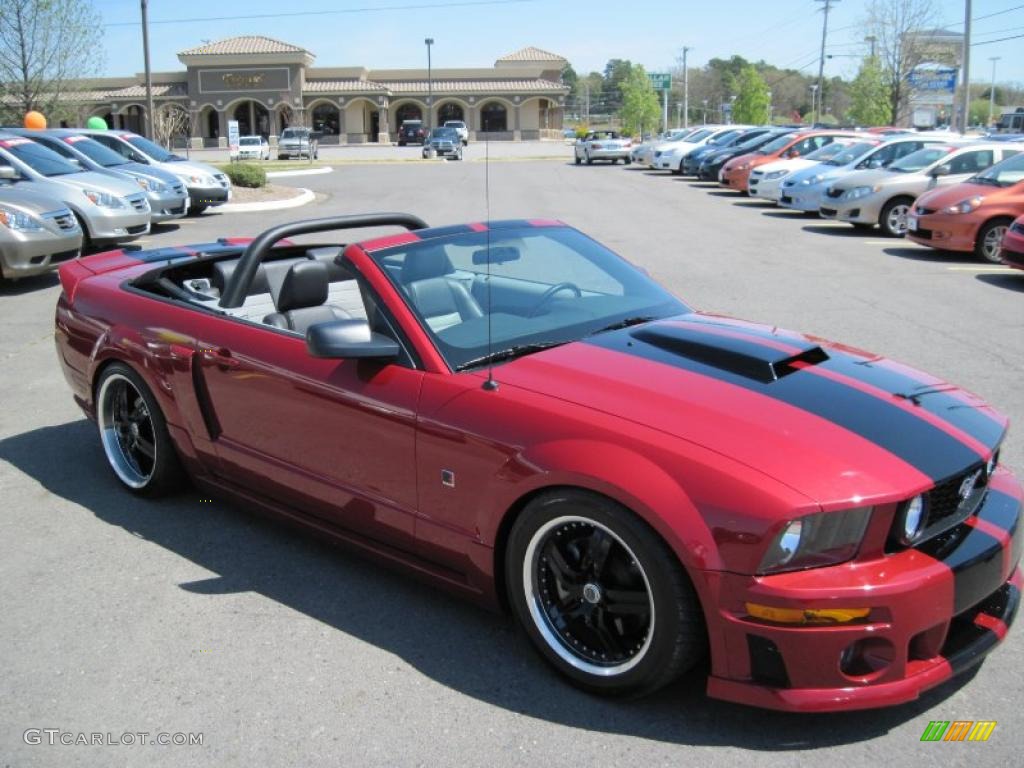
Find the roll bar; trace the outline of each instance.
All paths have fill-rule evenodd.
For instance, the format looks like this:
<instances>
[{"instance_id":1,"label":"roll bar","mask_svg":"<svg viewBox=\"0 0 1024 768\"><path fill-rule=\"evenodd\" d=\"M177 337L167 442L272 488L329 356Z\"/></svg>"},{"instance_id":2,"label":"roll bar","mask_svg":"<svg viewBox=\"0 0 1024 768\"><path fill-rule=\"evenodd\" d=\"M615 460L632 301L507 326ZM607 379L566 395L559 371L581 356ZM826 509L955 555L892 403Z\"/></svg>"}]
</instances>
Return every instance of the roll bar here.
<instances>
[{"instance_id":1,"label":"roll bar","mask_svg":"<svg viewBox=\"0 0 1024 768\"><path fill-rule=\"evenodd\" d=\"M374 213L329 217L300 221L276 226L261 233L247 246L230 278L219 303L221 308L236 308L243 305L250 286L264 257L277 242L289 236L335 230L387 226L399 226L411 231L424 229L429 226L421 219L410 214L398 213Z\"/></svg>"}]
</instances>

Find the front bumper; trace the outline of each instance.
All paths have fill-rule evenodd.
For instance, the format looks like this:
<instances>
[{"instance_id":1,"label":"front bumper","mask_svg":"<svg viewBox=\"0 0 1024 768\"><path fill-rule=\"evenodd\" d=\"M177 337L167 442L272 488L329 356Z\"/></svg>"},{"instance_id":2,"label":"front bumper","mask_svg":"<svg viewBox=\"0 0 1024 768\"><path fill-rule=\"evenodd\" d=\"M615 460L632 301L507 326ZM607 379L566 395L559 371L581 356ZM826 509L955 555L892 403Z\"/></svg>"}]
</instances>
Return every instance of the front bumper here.
<instances>
[{"instance_id":1,"label":"front bumper","mask_svg":"<svg viewBox=\"0 0 1024 768\"><path fill-rule=\"evenodd\" d=\"M923 692L974 666L1003 639L1016 614L1023 580L1018 567L1024 536L1021 514L1021 487L1007 470L1000 470L992 477L986 498L973 517L951 531L916 548L862 562L763 577L704 571L705 584L718 601L717 614L708 621L717 652L707 690L710 696L761 707L792 711L832 711L888 706L914 700ZM781 608L870 608L870 615L859 623L804 626L763 621L747 616L746 602ZM841 668L844 652L865 663Z\"/></svg>"},{"instance_id":2,"label":"front bumper","mask_svg":"<svg viewBox=\"0 0 1024 768\"><path fill-rule=\"evenodd\" d=\"M277 156L280 160L282 158L299 157L309 157L311 153L311 148L309 144L284 144L278 143Z\"/></svg>"},{"instance_id":3,"label":"front bumper","mask_svg":"<svg viewBox=\"0 0 1024 768\"><path fill-rule=\"evenodd\" d=\"M750 195L763 199L777 202L780 195L782 177L774 178L768 178L761 176L756 176L752 174L748 182L748 191Z\"/></svg>"},{"instance_id":4,"label":"front bumper","mask_svg":"<svg viewBox=\"0 0 1024 768\"><path fill-rule=\"evenodd\" d=\"M113 244L129 242L148 233L150 228L151 213L147 204L146 209L141 211L133 208L111 209L92 205L89 210L83 212L83 219L89 231L89 235L94 244Z\"/></svg>"},{"instance_id":5,"label":"front bumper","mask_svg":"<svg viewBox=\"0 0 1024 768\"><path fill-rule=\"evenodd\" d=\"M739 192L746 194L751 170L749 167L745 169L731 168L725 167L720 174L720 183L724 186Z\"/></svg>"},{"instance_id":6,"label":"front bumper","mask_svg":"<svg viewBox=\"0 0 1024 768\"><path fill-rule=\"evenodd\" d=\"M1020 233L1011 229L1006 234L1002 243L1001 258L1004 264L1014 268L1024 270L1024 233Z\"/></svg>"},{"instance_id":7,"label":"front bumper","mask_svg":"<svg viewBox=\"0 0 1024 768\"><path fill-rule=\"evenodd\" d=\"M46 230L25 232L5 230L0 236L0 273L4 278L13 279L44 273L56 268L60 263L79 256L82 242L82 232L77 226L72 230L59 234Z\"/></svg>"},{"instance_id":8,"label":"front bumper","mask_svg":"<svg viewBox=\"0 0 1024 768\"><path fill-rule=\"evenodd\" d=\"M181 193L171 192L159 194L148 192L147 196L151 210L151 221L157 223L182 217L187 214L189 198L183 187Z\"/></svg>"},{"instance_id":9,"label":"front bumper","mask_svg":"<svg viewBox=\"0 0 1024 768\"><path fill-rule=\"evenodd\" d=\"M194 208L200 206L204 207L212 205L219 205L230 201L231 197L230 187L221 185L209 187L188 186L188 194L190 201L190 207Z\"/></svg>"},{"instance_id":10,"label":"front bumper","mask_svg":"<svg viewBox=\"0 0 1024 768\"><path fill-rule=\"evenodd\" d=\"M685 158L681 158L677 155L661 155L652 158L651 167L658 170L674 170L678 169Z\"/></svg>"},{"instance_id":11,"label":"front bumper","mask_svg":"<svg viewBox=\"0 0 1024 768\"><path fill-rule=\"evenodd\" d=\"M611 149L592 149L588 150L589 158L593 160L618 160L631 159L629 148L615 148Z\"/></svg>"},{"instance_id":12,"label":"front bumper","mask_svg":"<svg viewBox=\"0 0 1024 768\"><path fill-rule=\"evenodd\" d=\"M425 159L428 155L428 151L432 148L438 157L453 156L457 156L461 150L461 145L448 144L444 145L436 145L426 144L423 149L422 155Z\"/></svg>"},{"instance_id":13,"label":"front bumper","mask_svg":"<svg viewBox=\"0 0 1024 768\"><path fill-rule=\"evenodd\" d=\"M980 222L979 218L970 214L947 214L937 213L922 215L911 213L908 217L908 226L907 237L919 244L945 250L961 252L973 252L977 233Z\"/></svg>"},{"instance_id":14,"label":"front bumper","mask_svg":"<svg viewBox=\"0 0 1024 768\"><path fill-rule=\"evenodd\" d=\"M779 205L784 208L809 212L818 212L821 207L825 205L824 198L824 187L817 185L810 185L804 186L796 185L789 187L783 186L780 191Z\"/></svg>"},{"instance_id":15,"label":"front bumper","mask_svg":"<svg viewBox=\"0 0 1024 768\"><path fill-rule=\"evenodd\" d=\"M824 218L853 223L872 224L877 224L883 202L877 195L868 195L868 196L849 201L824 197L819 211L820 215Z\"/></svg>"}]
</instances>

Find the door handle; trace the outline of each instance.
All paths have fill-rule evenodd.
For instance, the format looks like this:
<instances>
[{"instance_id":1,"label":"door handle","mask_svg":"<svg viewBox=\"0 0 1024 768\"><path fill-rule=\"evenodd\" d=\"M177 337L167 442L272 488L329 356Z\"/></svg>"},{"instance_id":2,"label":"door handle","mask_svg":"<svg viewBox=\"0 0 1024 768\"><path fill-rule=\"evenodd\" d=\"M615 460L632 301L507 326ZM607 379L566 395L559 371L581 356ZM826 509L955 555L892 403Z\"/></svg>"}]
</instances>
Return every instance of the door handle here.
<instances>
[{"instance_id":1,"label":"door handle","mask_svg":"<svg viewBox=\"0 0 1024 768\"><path fill-rule=\"evenodd\" d=\"M240 365L240 361L232 356L230 350L222 347L217 349L205 349L203 353L205 359L211 362L220 368L225 370L230 369L237 369Z\"/></svg>"}]
</instances>

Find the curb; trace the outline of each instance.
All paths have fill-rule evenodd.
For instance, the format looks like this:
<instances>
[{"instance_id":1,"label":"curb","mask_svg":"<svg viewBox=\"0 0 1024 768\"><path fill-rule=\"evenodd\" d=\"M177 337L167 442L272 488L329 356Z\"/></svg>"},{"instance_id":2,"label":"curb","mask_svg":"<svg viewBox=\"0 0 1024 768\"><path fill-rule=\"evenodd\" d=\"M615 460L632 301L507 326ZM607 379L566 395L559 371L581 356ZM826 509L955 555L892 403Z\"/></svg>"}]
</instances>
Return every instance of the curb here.
<instances>
[{"instance_id":1,"label":"curb","mask_svg":"<svg viewBox=\"0 0 1024 768\"><path fill-rule=\"evenodd\" d=\"M300 207L311 202L315 199L315 195L311 190L302 188L300 195L286 200L243 203L229 203L216 207L217 213L236 213L278 210Z\"/></svg>"},{"instance_id":2,"label":"curb","mask_svg":"<svg viewBox=\"0 0 1024 768\"><path fill-rule=\"evenodd\" d=\"M295 170L273 171L266 172L266 178L276 178L292 176L300 176L325 174L333 172L333 166L326 166L316 168Z\"/></svg>"}]
</instances>

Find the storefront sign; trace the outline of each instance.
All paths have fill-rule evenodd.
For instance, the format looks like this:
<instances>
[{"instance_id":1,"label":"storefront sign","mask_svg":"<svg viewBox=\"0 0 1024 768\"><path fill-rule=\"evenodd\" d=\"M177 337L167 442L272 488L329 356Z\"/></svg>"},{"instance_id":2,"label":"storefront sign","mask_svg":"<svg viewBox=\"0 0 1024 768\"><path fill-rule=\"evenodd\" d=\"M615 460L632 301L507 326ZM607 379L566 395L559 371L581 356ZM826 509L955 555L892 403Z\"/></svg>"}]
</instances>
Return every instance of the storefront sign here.
<instances>
[{"instance_id":1,"label":"storefront sign","mask_svg":"<svg viewBox=\"0 0 1024 768\"><path fill-rule=\"evenodd\" d=\"M198 71L199 89L201 93L227 93L257 91L274 91L279 92L291 90L290 73L287 67L265 68L204 69Z\"/></svg>"}]
</instances>

